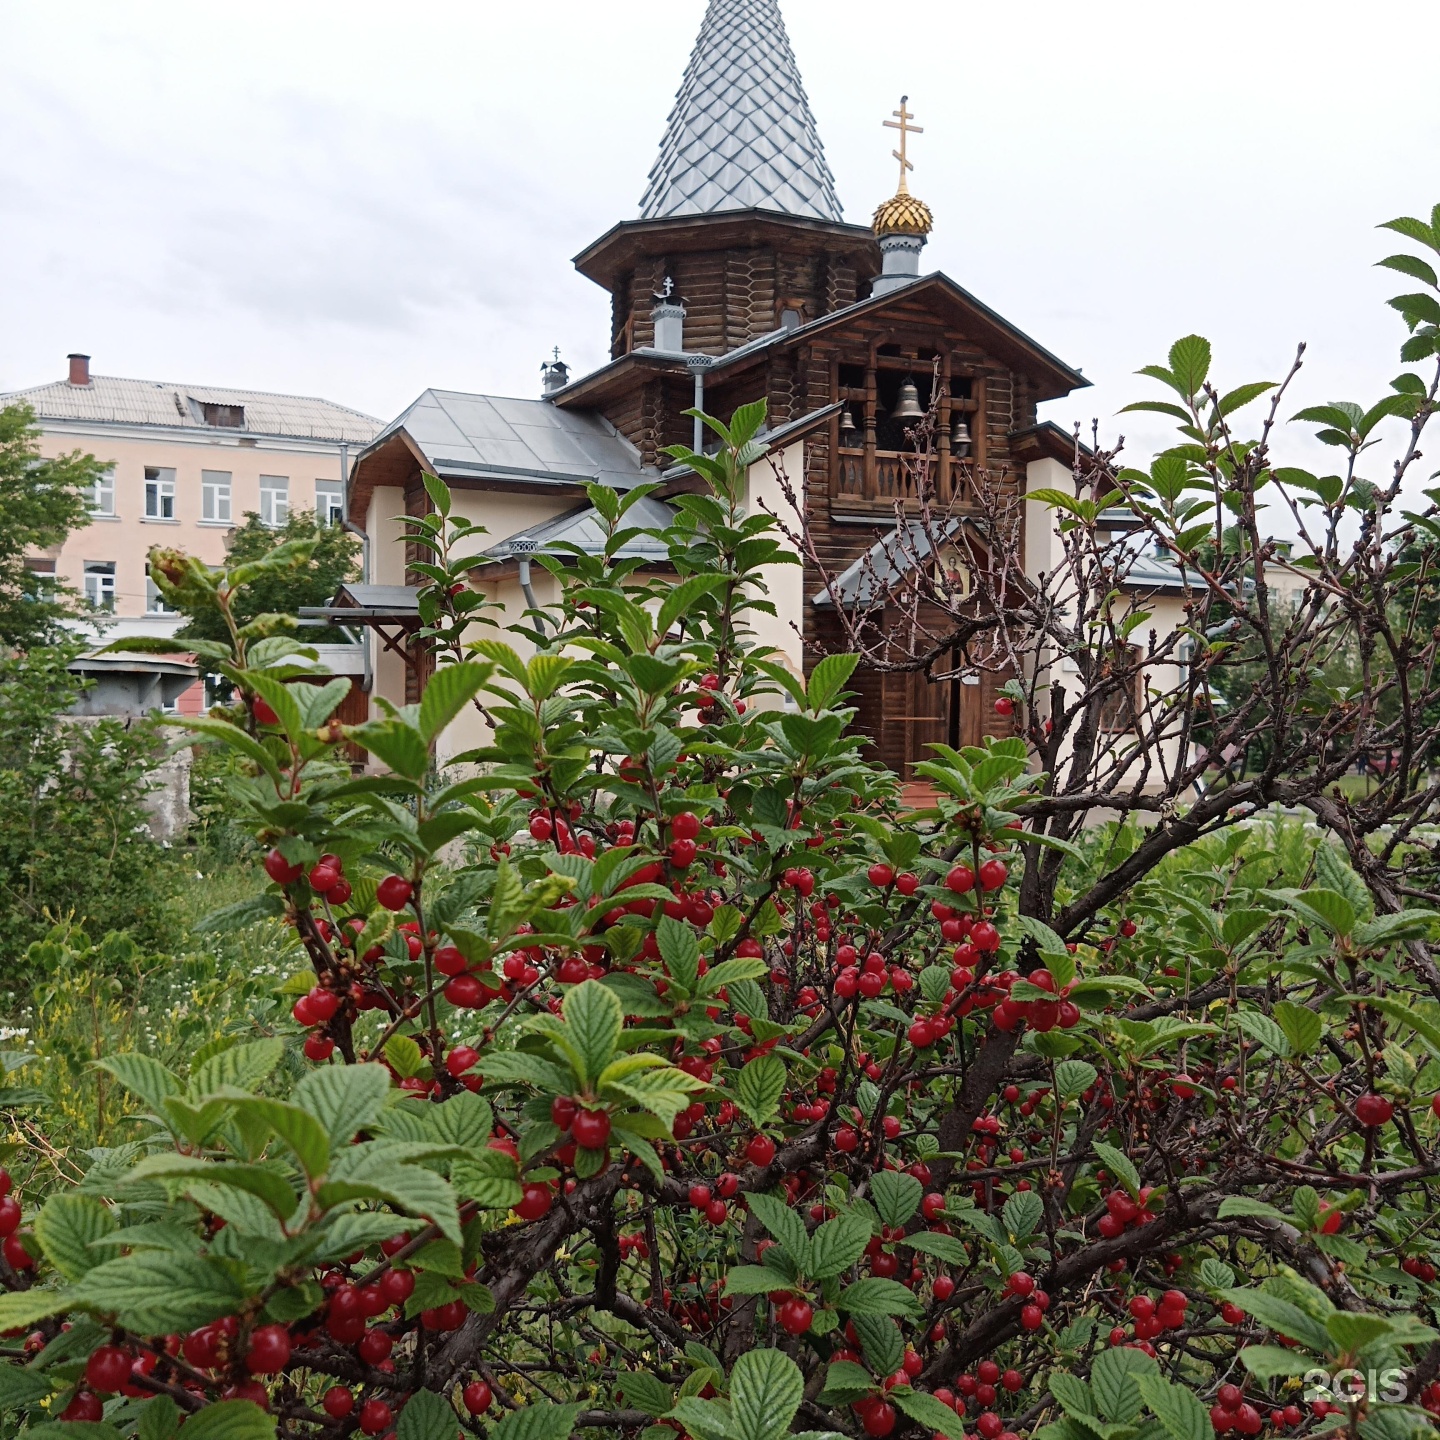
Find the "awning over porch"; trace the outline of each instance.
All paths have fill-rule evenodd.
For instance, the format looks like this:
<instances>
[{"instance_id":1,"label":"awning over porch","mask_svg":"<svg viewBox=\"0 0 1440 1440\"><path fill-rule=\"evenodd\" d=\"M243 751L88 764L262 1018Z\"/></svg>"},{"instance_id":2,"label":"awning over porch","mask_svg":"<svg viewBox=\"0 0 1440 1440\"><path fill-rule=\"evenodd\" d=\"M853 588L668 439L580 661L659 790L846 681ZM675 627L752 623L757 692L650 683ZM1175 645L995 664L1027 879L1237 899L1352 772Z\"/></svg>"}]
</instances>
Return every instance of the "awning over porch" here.
<instances>
[{"instance_id":1,"label":"awning over porch","mask_svg":"<svg viewBox=\"0 0 1440 1440\"><path fill-rule=\"evenodd\" d=\"M834 608L837 597L843 609L870 609L884 604L886 598L911 570L929 558L933 552L932 538L923 521L906 520L904 532L898 525L843 571L829 586L814 593L810 603L821 608ZM955 516L938 529L941 541L950 539L965 521Z\"/></svg>"}]
</instances>

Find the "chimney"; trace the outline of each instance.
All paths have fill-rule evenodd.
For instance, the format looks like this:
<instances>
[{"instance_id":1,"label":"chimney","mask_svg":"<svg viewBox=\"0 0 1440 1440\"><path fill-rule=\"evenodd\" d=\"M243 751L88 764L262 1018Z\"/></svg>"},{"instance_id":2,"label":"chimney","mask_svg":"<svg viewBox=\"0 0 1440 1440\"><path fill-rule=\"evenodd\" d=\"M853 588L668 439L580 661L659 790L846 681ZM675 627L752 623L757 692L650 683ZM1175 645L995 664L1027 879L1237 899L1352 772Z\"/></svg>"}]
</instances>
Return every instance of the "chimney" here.
<instances>
[{"instance_id":1,"label":"chimney","mask_svg":"<svg viewBox=\"0 0 1440 1440\"><path fill-rule=\"evenodd\" d=\"M561 360L558 346L553 353L553 359L542 363L541 369L542 381L542 398L547 397L565 388L569 382L569 367Z\"/></svg>"},{"instance_id":2,"label":"chimney","mask_svg":"<svg viewBox=\"0 0 1440 1440\"><path fill-rule=\"evenodd\" d=\"M661 293L653 296L655 303L651 313L654 329L653 348L658 351L674 354L684 353L683 324L686 312L683 301L673 293L673 281L667 276Z\"/></svg>"},{"instance_id":3,"label":"chimney","mask_svg":"<svg viewBox=\"0 0 1440 1440\"><path fill-rule=\"evenodd\" d=\"M89 364L91 358L88 354L72 353L67 356L69 365L68 382L71 386L76 386L80 387L89 386L91 382Z\"/></svg>"}]
</instances>

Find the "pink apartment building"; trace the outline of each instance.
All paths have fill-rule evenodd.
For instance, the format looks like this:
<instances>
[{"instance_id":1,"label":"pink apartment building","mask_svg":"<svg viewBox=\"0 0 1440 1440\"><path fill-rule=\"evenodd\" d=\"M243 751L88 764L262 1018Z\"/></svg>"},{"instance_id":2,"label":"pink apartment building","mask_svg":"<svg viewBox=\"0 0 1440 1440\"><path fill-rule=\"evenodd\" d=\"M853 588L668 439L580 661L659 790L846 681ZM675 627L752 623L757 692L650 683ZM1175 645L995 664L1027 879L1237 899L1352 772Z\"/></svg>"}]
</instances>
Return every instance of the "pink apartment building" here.
<instances>
[{"instance_id":1,"label":"pink apartment building","mask_svg":"<svg viewBox=\"0 0 1440 1440\"><path fill-rule=\"evenodd\" d=\"M223 562L228 534L252 510L268 523L280 526L292 510L314 511L322 523L337 523L344 512L344 480L350 455L369 442L382 427L373 417L322 399L246 390L93 375L86 355L71 354L67 378L0 395L0 405L24 401L34 409L45 457L78 449L89 452L110 466L91 499L91 523L54 550L32 557L35 567L50 570L115 619L105 629L106 638L135 634L170 636L179 628L180 618L167 612L148 576L147 553L157 544L183 549L212 565ZM202 700L198 685L180 699L183 711L199 710Z\"/></svg>"}]
</instances>

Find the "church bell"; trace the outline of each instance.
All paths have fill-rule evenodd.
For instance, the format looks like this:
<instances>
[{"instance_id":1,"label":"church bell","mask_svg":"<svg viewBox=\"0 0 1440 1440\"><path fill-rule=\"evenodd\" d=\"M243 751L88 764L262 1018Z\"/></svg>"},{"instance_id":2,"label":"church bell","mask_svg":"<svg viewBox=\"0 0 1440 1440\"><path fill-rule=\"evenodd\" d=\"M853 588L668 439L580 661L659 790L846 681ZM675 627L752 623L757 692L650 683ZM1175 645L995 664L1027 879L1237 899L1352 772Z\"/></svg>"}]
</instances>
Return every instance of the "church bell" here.
<instances>
[{"instance_id":1,"label":"church bell","mask_svg":"<svg viewBox=\"0 0 1440 1440\"><path fill-rule=\"evenodd\" d=\"M964 458L970 455L972 444L972 437L964 417L960 415L956 419L952 429L951 442L952 453L959 458Z\"/></svg>"},{"instance_id":2,"label":"church bell","mask_svg":"<svg viewBox=\"0 0 1440 1440\"><path fill-rule=\"evenodd\" d=\"M897 403L892 413L891 419L917 419L922 417L925 413L919 403L917 386L911 377L907 377L900 387Z\"/></svg>"},{"instance_id":3,"label":"church bell","mask_svg":"<svg viewBox=\"0 0 1440 1440\"><path fill-rule=\"evenodd\" d=\"M854 445L859 432L854 420L850 407L846 405L841 411L839 423L839 435L840 445L848 447Z\"/></svg>"}]
</instances>

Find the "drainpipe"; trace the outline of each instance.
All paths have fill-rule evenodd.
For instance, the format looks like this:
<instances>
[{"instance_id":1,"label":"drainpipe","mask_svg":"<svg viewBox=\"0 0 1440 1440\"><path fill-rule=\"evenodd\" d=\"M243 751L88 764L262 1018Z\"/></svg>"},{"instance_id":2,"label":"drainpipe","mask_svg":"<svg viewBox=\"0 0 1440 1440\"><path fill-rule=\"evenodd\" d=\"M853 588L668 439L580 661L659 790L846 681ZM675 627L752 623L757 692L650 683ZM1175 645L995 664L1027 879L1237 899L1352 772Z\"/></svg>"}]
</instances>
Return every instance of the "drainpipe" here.
<instances>
[{"instance_id":1,"label":"drainpipe","mask_svg":"<svg viewBox=\"0 0 1440 1440\"><path fill-rule=\"evenodd\" d=\"M546 627L531 582L530 557L538 548L538 544L530 536L513 536L508 543L509 554L517 560L519 583L528 608L536 613L536 625L543 635Z\"/></svg>"},{"instance_id":2,"label":"drainpipe","mask_svg":"<svg viewBox=\"0 0 1440 1440\"><path fill-rule=\"evenodd\" d=\"M352 522L349 517L349 499L350 471L348 455L348 442L342 441L339 446L340 464L340 477L342 488L342 508L341 525L346 531L359 537L362 544L362 583L370 583L370 537L368 531ZM373 691L373 676L371 650L371 636L367 633L363 646L363 665L362 690L367 695Z\"/></svg>"},{"instance_id":3,"label":"drainpipe","mask_svg":"<svg viewBox=\"0 0 1440 1440\"><path fill-rule=\"evenodd\" d=\"M685 362L694 379L694 392L693 409L704 410L704 378L706 372L714 362L714 357L707 354L690 353L685 356ZM704 432L703 422L696 416L693 425L692 449L697 452L703 452Z\"/></svg>"}]
</instances>

